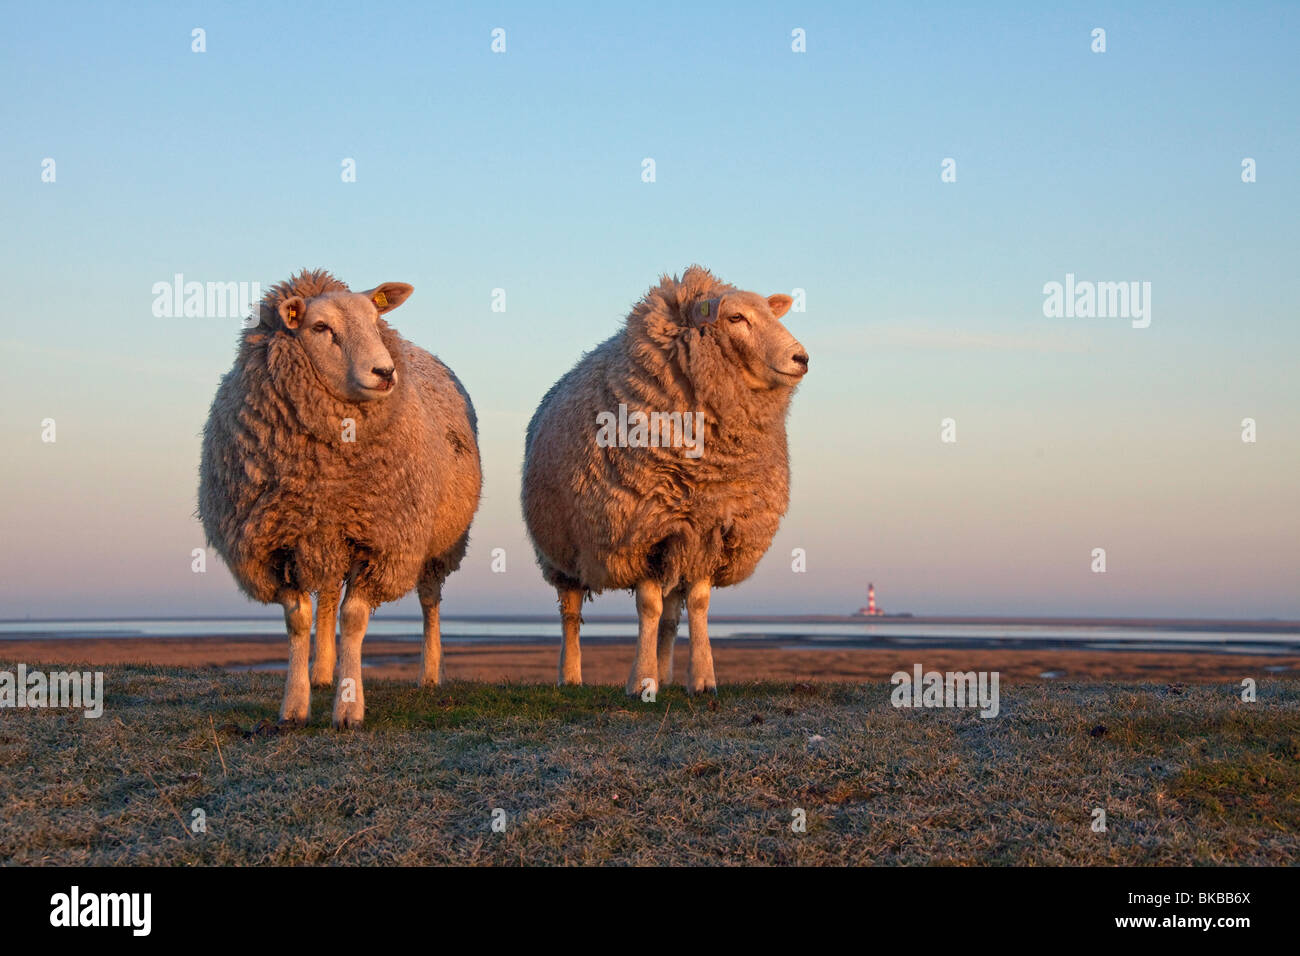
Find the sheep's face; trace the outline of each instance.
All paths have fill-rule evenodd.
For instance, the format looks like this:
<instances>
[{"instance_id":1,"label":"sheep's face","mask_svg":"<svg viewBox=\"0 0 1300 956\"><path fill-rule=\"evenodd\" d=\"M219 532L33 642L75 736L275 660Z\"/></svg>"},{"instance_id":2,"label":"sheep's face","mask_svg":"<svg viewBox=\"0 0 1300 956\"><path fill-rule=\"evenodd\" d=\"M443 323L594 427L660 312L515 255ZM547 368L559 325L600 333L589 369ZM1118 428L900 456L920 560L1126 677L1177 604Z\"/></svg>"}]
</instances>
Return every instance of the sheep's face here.
<instances>
[{"instance_id":1,"label":"sheep's face","mask_svg":"<svg viewBox=\"0 0 1300 956\"><path fill-rule=\"evenodd\" d=\"M380 400L393 392L397 374L394 359L382 342L378 327L379 316L397 307L412 293L414 287L403 283L386 283L367 292L332 292L306 300L295 295L280 304L279 311L285 327L301 345L323 385L336 399L356 403Z\"/></svg>"},{"instance_id":2,"label":"sheep's face","mask_svg":"<svg viewBox=\"0 0 1300 956\"><path fill-rule=\"evenodd\" d=\"M766 298L751 292L734 292L696 304L695 321L705 334L714 337L724 356L739 370L747 385L755 391L794 387L808 371L807 351L779 320L789 310L792 300L789 296L778 294Z\"/></svg>"}]
</instances>

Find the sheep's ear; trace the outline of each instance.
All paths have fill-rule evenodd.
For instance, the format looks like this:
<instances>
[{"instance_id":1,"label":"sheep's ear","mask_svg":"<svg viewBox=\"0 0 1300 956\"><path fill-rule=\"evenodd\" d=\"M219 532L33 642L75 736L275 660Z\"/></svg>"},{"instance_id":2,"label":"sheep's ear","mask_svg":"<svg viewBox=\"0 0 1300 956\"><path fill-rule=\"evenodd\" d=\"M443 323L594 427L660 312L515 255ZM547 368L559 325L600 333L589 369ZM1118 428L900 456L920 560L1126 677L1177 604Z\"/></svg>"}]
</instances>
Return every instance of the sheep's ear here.
<instances>
[{"instance_id":1,"label":"sheep's ear","mask_svg":"<svg viewBox=\"0 0 1300 956\"><path fill-rule=\"evenodd\" d=\"M413 292L413 286L405 283L390 282L382 284L365 293L371 300L381 314L388 312L402 304Z\"/></svg>"},{"instance_id":2,"label":"sheep's ear","mask_svg":"<svg viewBox=\"0 0 1300 956\"><path fill-rule=\"evenodd\" d=\"M792 300L791 296L783 294L775 294L768 297L767 302L774 316L779 319L788 311L792 304Z\"/></svg>"},{"instance_id":3,"label":"sheep's ear","mask_svg":"<svg viewBox=\"0 0 1300 956\"><path fill-rule=\"evenodd\" d=\"M280 303L278 311L283 322L287 328L296 329L301 323L307 311L306 303L302 297L293 296Z\"/></svg>"},{"instance_id":4,"label":"sheep's ear","mask_svg":"<svg viewBox=\"0 0 1300 956\"><path fill-rule=\"evenodd\" d=\"M699 301L692 308L690 318L692 325L699 327L710 325L717 320L720 307L721 297Z\"/></svg>"}]
</instances>

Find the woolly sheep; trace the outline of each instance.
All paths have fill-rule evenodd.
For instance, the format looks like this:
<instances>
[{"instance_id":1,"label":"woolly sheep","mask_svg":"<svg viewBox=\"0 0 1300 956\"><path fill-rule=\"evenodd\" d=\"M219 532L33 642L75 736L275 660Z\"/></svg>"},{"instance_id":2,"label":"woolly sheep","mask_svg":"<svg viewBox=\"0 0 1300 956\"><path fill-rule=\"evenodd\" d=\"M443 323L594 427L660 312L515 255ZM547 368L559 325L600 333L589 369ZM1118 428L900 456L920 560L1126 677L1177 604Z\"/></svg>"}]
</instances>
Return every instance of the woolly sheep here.
<instances>
[{"instance_id":1,"label":"woolly sheep","mask_svg":"<svg viewBox=\"0 0 1300 956\"><path fill-rule=\"evenodd\" d=\"M334 676L336 613L342 622L333 726L358 726L364 718L361 647L372 609L417 589L423 613L422 686L441 681L439 610L443 580L462 562L481 487L476 418L468 395L454 374L435 357L402 338L382 317L405 301L414 289L406 283L385 283L366 292L354 292L326 271L303 272L271 288L259 306L259 324L244 332L234 366L221 381L204 431L198 500L204 531L244 592L255 601L282 604L289 638L289 668L280 719L291 724L309 720L310 686L327 686ZM313 593L317 595L315 659L308 673Z\"/></svg>"},{"instance_id":2,"label":"woolly sheep","mask_svg":"<svg viewBox=\"0 0 1300 956\"><path fill-rule=\"evenodd\" d=\"M680 279L664 276L632 310L623 329L585 356L544 396L527 429L521 493L524 516L544 578L557 589L562 621L559 684L581 684L580 632L582 600L607 589L633 589L640 623L636 655L625 690L634 695L671 682L673 648L683 602L687 607L690 651L685 687L691 693L717 689L706 625L711 588L732 585L748 578L771 542L789 500L789 468L785 422L793 391L808 369L808 353L779 321L793 302L788 295L761 296L721 282L703 267L691 266Z\"/></svg>"}]
</instances>

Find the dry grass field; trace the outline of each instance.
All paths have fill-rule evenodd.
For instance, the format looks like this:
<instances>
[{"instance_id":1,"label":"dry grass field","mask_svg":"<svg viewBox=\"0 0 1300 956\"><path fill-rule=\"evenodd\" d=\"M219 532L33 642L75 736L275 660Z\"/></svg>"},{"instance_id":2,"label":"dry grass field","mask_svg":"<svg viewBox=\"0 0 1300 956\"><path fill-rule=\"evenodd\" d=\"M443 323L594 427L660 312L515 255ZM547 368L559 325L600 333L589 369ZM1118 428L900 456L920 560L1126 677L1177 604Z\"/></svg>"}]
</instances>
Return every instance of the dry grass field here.
<instances>
[{"instance_id":1,"label":"dry grass field","mask_svg":"<svg viewBox=\"0 0 1300 956\"><path fill-rule=\"evenodd\" d=\"M99 720L55 710L0 711L0 862L24 864L975 864L1283 864L1300 857L1300 681L1262 681L1256 703L1243 703L1236 683L1003 682L999 717L985 720L972 711L894 709L887 683L768 682L724 686L716 700L690 699L673 687L651 704L628 700L614 685L561 689L540 685L455 682L428 692L386 678L367 680L367 727L341 735L328 729L329 692L315 692L312 727L283 733L274 723L284 678L277 673L228 673L219 669L118 665L106 667L107 706ZM1106 832L1093 831L1093 808L1106 811ZM202 811L207 832L194 832L195 809ZM803 833L791 828L799 809L807 822ZM503 811L504 831L492 829L495 810Z\"/></svg>"}]
</instances>

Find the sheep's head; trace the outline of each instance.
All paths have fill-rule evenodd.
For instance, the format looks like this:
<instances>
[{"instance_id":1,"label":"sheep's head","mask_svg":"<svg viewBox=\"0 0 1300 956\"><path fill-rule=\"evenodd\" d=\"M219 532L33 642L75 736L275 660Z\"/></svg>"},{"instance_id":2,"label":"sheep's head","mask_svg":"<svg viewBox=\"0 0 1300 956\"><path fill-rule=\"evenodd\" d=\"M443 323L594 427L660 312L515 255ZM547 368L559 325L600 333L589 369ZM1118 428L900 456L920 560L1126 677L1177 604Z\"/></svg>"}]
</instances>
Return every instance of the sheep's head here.
<instances>
[{"instance_id":1,"label":"sheep's head","mask_svg":"<svg viewBox=\"0 0 1300 956\"><path fill-rule=\"evenodd\" d=\"M732 291L715 298L700 300L691 310L691 322L703 336L714 339L723 356L738 370L748 387L756 391L794 387L808 371L808 355L804 348L779 320L793 304L790 295L778 294L765 298L753 292Z\"/></svg>"},{"instance_id":2,"label":"sheep's head","mask_svg":"<svg viewBox=\"0 0 1300 956\"><path fill-rule=\"evenodd\" d=\"M396 369L394 359L382 342L378 326L379 317L403 303L413 291L413 286L402 283L385 283L367 292L333 291L306 299L293 295L279 304L279 314L286 330L299 342L323 385L339 400L356 403L378 400L390 395L396 383Z\"/></svg>"}]
</instances>

